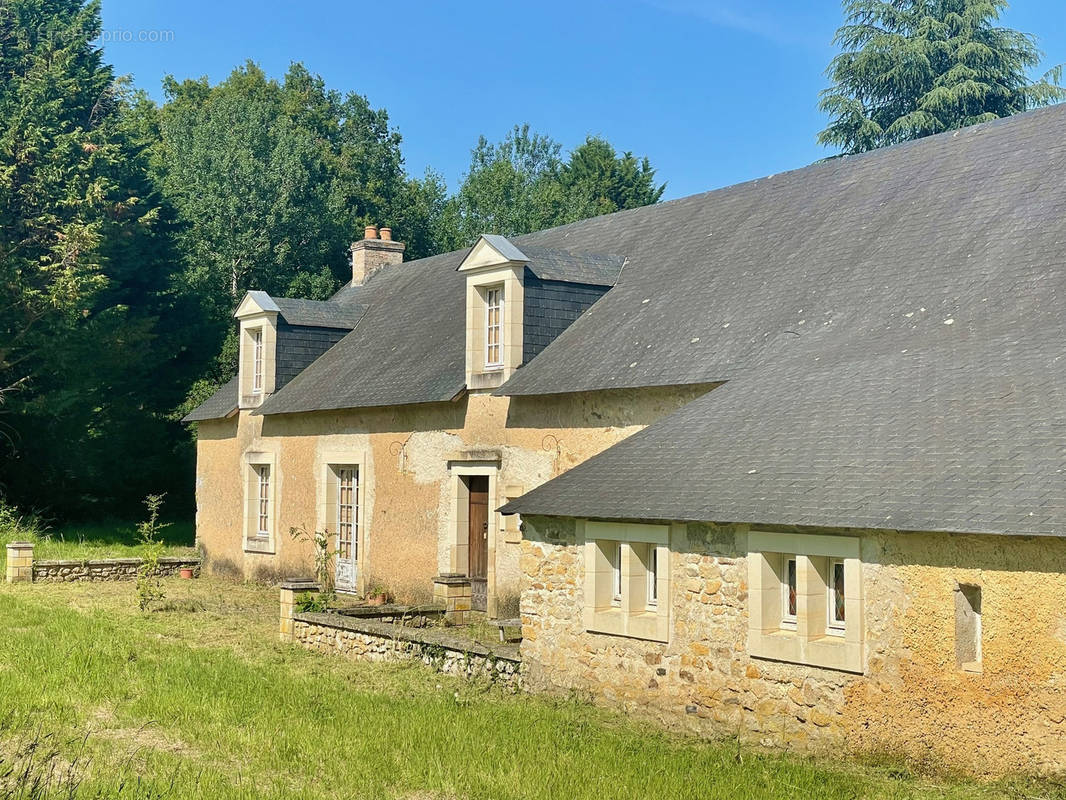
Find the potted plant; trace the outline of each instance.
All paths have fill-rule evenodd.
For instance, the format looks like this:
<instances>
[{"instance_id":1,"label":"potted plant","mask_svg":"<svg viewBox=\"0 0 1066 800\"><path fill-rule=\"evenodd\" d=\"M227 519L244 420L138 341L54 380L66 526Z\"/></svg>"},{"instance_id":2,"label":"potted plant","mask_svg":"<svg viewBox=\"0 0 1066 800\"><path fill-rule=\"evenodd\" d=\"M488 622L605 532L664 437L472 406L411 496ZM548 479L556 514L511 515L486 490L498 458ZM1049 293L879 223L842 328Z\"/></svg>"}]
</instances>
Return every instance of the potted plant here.
<instances>
[{"instance_id":1,"label":"potted plant","mask_svg":"<svg viewBox=\"0 0 1066 800\"><path fill-rule=\"evenodd\" d=\"M181 579L192 579L194 576L194 572L193 568L189 567L182 567L179 572Z\"/></svg>"},{"instance_id":2,"label":"potted plant","mask_svg":"<svg viewBox=\"0 0 1066 800\"><path fill-rule=\"evenodd\" d=\"M389 593L384 587L378 586L374 586L368 593L365 598L368 605L375 606L380 606L388 604L391 600Z\"/></svg>"}]
</instances>

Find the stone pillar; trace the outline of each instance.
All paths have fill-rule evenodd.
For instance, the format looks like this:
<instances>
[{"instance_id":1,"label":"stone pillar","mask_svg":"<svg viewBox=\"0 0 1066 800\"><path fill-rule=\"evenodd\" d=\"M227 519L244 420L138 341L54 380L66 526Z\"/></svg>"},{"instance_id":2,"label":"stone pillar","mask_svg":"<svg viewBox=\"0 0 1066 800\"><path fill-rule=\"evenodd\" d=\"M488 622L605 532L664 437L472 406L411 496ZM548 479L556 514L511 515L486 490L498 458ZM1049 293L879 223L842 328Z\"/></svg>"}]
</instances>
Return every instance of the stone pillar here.
<instances>
[{"instance_id":1,"label":"stone pillar","mask_svg":"<svg viewBox=\"0 0 1066 800\"><path fill-rule=\"evenodd\" d=\"M316 594L321 590L317 583L310 579L289 581L281 584L280 591L280 617L279 636L280 640L290 642L294 640L294 618L296 597L307 593Z\"/></svg>"},{"instance_id":2,"label":"stone pillar","mask_svg":"<svg viewBox=\"0 0 1066 800\"><path fill-rule=\"evenodd\" d=\"M30 542L22 542L11 542L7 544L6 553L7 557L6 576L6 583L25 582L33 582L33 564L34 544Z\"/></svg>"},{"instance_id":3,"label":"stone pillar","mask_svg":"<svg viewBox=\"0 0 1066 800\"><path fill-rule=\"evenodd\" d=\"M448 624L457 625L465 624L470 620L471 602L471 585L468 576L451 573L445 573L434 579L434 603L445 607L444 619Z\"/></svg>"}]
</instances>

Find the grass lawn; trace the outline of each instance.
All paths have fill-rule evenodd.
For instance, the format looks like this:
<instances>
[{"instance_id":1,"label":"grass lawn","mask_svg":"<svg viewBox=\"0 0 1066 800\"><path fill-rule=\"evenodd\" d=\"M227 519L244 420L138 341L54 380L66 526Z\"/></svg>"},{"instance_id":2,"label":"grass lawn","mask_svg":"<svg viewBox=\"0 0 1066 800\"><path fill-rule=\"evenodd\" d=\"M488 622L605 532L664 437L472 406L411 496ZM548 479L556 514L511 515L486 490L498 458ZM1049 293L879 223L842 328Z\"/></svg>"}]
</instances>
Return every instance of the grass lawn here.
<instances>
[{"instance_id":1,"label":"grass lawn","mask_svg":"<svg viewBox=\"0 0 1066 800\"><path fill-rule=\"evenodd\" d=\"M165 609L144 614L137 611L132 583L0 586L0 797L324 798L636 798L977 798L1066 796L1054 786L1021 781L990 785L922 779L897 768L852 766L756 753L729 743L707 743L670 735L632 720L571 701L509 695L500 690L438 675L419 665L357 664L277 642L277 590L207 578L195 581L167 580ZM45 776L52 769L55 794L12 791L20 775Z\"/></svg>"},{"instance_id":2,"label":"grass lawn","mask_svg":"<svg viewBox=\"0 0 1066 800\"><path fill-rule=\"evenodd\" d=\"M21 526L0 524L0 567L6 562L6 542L27 539L35 542L35 559L74 559L83 560L114 557L136 557L142 555L144 548L138 541L136 522L114 522L92 524L70 524L54 527L46 527L37 523ZM170 523L160 531L160 538L165 544L163 556L183 556L194 555L195 526L190 520Z\"/></svg>"}]
</instances>

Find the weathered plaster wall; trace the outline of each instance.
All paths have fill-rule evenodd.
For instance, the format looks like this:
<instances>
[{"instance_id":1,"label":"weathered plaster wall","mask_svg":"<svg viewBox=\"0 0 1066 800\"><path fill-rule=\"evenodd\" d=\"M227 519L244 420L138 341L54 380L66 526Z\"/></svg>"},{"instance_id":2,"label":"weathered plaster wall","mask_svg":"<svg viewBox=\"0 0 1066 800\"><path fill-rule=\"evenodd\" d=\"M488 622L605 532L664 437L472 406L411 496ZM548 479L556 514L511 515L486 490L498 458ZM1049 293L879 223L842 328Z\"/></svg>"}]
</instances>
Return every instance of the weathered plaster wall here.
<instances>
[{"instance_id":1,"label":"weathered plaster wall","mask_svg":"<svg viewBox=\"0 0 1066 800\"><path fill-rule=\"evenodd\" d=\"M573 520L526 518L523 544L522 653L533 690L586 692L593 700L706 735L733 735L765 745L833 753L848 751L896 752L985 775L1017 771L1062 772L1066 764L1066 541L924 533L851 532L862 537L866 669L862 675L752 658L747 655L747 526L677 525L671 543L671 634L668 644L586 633L582 621L584 574ZM982 586L983 673L963 673L955 663L954 590L959 582Z\"/></svg>"},{"instance_id":2,"label":"weathered plaster wall","mask_svg":"<svg viewBox=\"0 0 1066 800\"><path fill-rule=\"evenodd\" d=\"M263 417L241 413L238 419L201 423L198 440L197 534L210 564L232 564L248 576L275 570L279 576L310 573L311 564L308 546L290 541L288 530L293 526L316 527L322 469L329 452L346 451L365 453L362 480L364 527L361 533L360 580L363 591L380 584L408 603L430 600L434 575L452 570L452 547L457 528L454 481L447 462L472 458L498 458L500 465L491 502L498 508L513 489L527 491L605 449L709 390L709 386L616 391L515 399L476 394L451 403ZM242 552L242 460L249 450L277 454L276 556ZM520 545L504 534L502 516L493 515L490 537L490 591L501 602L489 612L514 613L517 607Z\"/></svg>"}]
</instances>

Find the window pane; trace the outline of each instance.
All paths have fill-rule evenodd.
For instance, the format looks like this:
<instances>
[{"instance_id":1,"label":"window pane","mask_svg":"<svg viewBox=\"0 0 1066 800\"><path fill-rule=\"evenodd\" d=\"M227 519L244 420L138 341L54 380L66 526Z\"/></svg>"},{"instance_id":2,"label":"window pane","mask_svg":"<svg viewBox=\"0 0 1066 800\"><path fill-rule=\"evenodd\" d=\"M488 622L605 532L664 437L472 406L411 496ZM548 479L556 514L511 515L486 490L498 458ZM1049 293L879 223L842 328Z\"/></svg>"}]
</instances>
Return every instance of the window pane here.
<instances>
[{"instance_id":1,"label":"window pane","mask_svg":"<svg viewBox=\"0 0 1066 800\"><path fill-rule=\"evenodd\" d=\"M838 561L833 563L832 588L832 617L833 621L841 623L845 622L845 589L844 562Z\"/></svg>"},{"instance_id":2,"label":"window pane","mask_svg":"<svg viewBox=\"0 0 1066 800\"><path fill-rule=\"evenodd\" d=\"M340 559L351 560L357 557L357 535L358 481L356 468L342 468L337 471L338 483L338 505L337 509L338 519L337 525L338 537L338 555Z\"/></svg>"},{"instance_id":3,"label":"window pane","mask_svg":"<svg viewBox=\"0 0 1066 800\"><path fill-rule=\"evenodd\" d=\"M496 288L485 291L486 309L486 366L500 366L502 362L502 289Z\"/></svg>"},{"instance_id":4,"label":"window pane","mask_svg":"<svg viewBox=\"0 0 1066 800\"><path fill-rule=\"evenodd\" d=\"M786 612L789 617L795 617L797 614L797 576L796 559L788 559L787 566L787 597Z\"/></svg>"},{"instance_id":5,"label":"window pane","mask_svg":"<svg viewBox=\"0 0 1066 800\"><path fill-rule=\"evenodd\" d=\"M613 596L615 601L620 601L622 592L622 574L621 570L622 558L622 543L616 543L614 549L614 556L612 564L613 572Z\"/></svg>"},{"instance_id":6,"label":"window pane","mask_svg":"<svg viewBox=\"0 0 1066 800\"><path fill-rule=\"evenodd\" d=\"M268 465L260 465L255 468L258 475L258 520L257 533L265 537L269 532L269 491L270 469Z\"/></svg>"},{"instance_id":7,"label":"window pane","mask_svg":"<svg viewBox=\"0 0 1066 800\"><path fill-rule=\"evenodd\" d=\"M263 383L263 335L262 330L255 330L253 333L253 345L254 349L253 368L253 392L261 392Z\"/></svg>"},{"instance_id":8,"label":"window pane","mask_svg":"<svg viewBox=\"0 0 1066 800\"><path fill-rule=\"evenodd\" d=\"M647 575L647 591L648 605L657 605L657 548L653 545L649 545L649 549Z\"/></svg>"}]
</instances>

